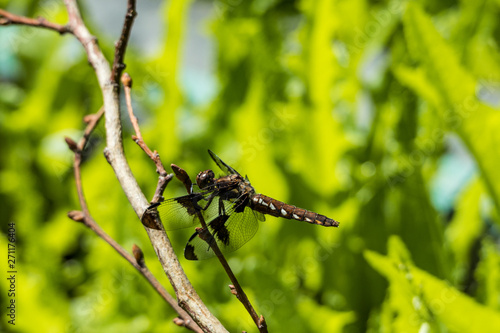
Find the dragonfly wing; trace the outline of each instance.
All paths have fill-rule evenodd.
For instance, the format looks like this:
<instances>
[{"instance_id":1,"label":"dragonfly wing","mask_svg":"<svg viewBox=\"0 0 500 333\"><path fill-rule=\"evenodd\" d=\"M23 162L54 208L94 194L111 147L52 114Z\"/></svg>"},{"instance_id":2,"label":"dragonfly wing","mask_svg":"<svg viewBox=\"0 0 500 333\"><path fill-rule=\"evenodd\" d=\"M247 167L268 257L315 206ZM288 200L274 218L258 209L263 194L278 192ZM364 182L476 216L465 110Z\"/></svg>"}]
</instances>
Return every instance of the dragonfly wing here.
<instances>
[{"instance_id":1,"label":"dragonfly wing","mask_svg":"<svg viewBox=\"0 0 500 333\"><path fill-rule=\"evenodd\" d=\"M212 202L204 211L203 209L208 203L209 193L194 193L192 194L170 199L164 201L155 206L164 225L166 230L175 230L194 226L200 223L197 212L200 211L205 219L213 219L218 211L216 207L217 205Z\"/></svg>"},{"instance_id":2,"label":"dragonfly wing","mask_svg":"<svg viewBox=\"0 0 500 333\"><path fill-rule=\"evenodd\" d=\"M258 229L258 221L256 216L251 208L247 207L241 212L234 212L235 204L231 203L232 205L230 209L224 213L216 217L207 224L211 235L207 241L203 240L199 235L201 231L197 231L192 235L187 244L184 252L186 259L193 260L201 260L210 258L216 256L209 243L215 241L222 252L227 253L235 251L250 240L254 236Z\"/></svg>"},{"instance_id":3,"label":"dragonfly wing","mask_svg":"<svg viewBox=\"0 0 500 333\"><path fill-rule=\"evenodd\" d=\"M228 165L224 162L214 153L210 150L208 150L209 153L211 157L221 170L225 172L227 174L225 175L234 174L239 174L237 171L230 166Z\"/></svg>"}]
</instances>

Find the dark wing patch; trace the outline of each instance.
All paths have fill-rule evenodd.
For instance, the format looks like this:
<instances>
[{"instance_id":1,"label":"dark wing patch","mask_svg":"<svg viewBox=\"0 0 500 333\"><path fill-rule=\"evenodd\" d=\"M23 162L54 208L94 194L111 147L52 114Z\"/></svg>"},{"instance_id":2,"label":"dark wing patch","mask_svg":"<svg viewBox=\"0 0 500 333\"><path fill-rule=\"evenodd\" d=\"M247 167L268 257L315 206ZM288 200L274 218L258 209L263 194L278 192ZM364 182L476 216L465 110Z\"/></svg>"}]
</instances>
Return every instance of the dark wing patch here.
<instances>
[{"instance_id":1,"label":"dark wing patch","mask_svg":"<svg viewBox=\"0 0 500 333\"><path fill-rule=\"evenodd\" d=\"M210 228L209 229L209 230L213 230L212 237L216 239L217 241L218 242L223 244L228 247L230 239L228 228L224 225L229 218L229 216L225 215L220 215L209 223Z\"/></svg>"},{"instance_id":2,"label":"dark wing patch","mask_svg":"<svg viewBox=\"0 0 500 333\"><path fill-rule=\"evenodd\" d=\"M195 253L195 249L194 246L193 246L188 243L185 248L184 253L185 258L189 260L198 260L198 258ZM191 239L198 236L198 235L197 231L196 233L192 235L189 241L190 243L191 241Z\"/></svg>"},{"instance_id":3,"label":"dark wing patch","mask_svg":"<svg viewBox=\"0 0 500 333\"><path fill-rule=\"evenodd\" d=\"M225 172L227 174L225 175L234 174L238 174L239 176L239 173L234 169L221 160L217 155L210 150L208 150L208 154L209 153L211 157L221 170Z\"/></svg>"},{"instance_id":4,"label":"dark wing patch","mask_svg":"<svg viewBox=\"0 0 500 333\"><path fill-rule=\"evenodd\" d=\"M191 260L201 260L210 258L216 256L208 243L215 241L220 249L224 253L229 253L238 249L252 238L258 230L258 219L255 213L251 208L247 207L240 214L234 211L236 204L233 204L225 213L215 218L208 223L209 230L212 236L207 242L199 237L200 231L196 231L191 237L188 242L185 249L185 258Z\"/></svg>"}]
</instances>

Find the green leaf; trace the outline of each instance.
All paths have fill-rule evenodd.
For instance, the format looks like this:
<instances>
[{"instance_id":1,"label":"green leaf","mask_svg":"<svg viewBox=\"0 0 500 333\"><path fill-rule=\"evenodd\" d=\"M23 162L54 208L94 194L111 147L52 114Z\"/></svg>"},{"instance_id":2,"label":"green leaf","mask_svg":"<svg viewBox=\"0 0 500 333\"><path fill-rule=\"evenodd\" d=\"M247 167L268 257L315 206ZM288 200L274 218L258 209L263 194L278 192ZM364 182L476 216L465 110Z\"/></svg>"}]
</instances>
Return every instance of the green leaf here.
<instances>
[{"instance_id":1,"label":"green leaf","mask_svg":"<svg viewBox=\"0 0 500 333\"><path fill-rule=\"evenodd\" d=\"M326 327L328 331L335 332L340 332L347 325L351 323L355 320L355 313L351 311L343 312L334 311L328 307L319 305L309 299L305 298L298 303L299 314L304 320L310 322L310 327L314 329L314 332L319 332L324 331Z\"/></svg>"},{"instance_id":2,"label":"green leaf","mask_svg":"<svg viewBox=\"0 0 500 333\"><path fill-rule=\"evenodd\" d=\"M477 302L469 296L460 292L446 282L438 279L424 271L412 266L410 270L414 277L414 284L421 286L423 295L430 311L451 330L458 332L497 332L500 325L500 313Z\"/></svg>"},{"instance_id":3,"label":"green leaf","mask_svg":"<svg viewBox=\"0 0 500 333\"><path fill-rule=\"evenodd\" d=\"M483 231L484 226L482 222L480 208L481 198L485 192L484 187L480 179L474 179L468 187L460 197L456 206L457 208L453 218L446 231L445 235L448 242L455 257L454 262L458 269L459 278L463 278L464 271L469 267L469 262L471 259L470 252L474 244Z\"/></svg>"},{"instance_id":4,"label":"green leaf","mask_svg":"<svg viewBox=\"0 0 500 333\"><path fill-rule=\"evenodd\" d=\"M452 331L461 332L497 332L497 328L500 327L500 313L477 302L469 296L462 293L445 281L439 279L413 265L406 260L401 260L397 250L405 247L400 240L392 239L389 243L389 250L390 256L384 256L369 250L365 251L364 255L369 264L381 274L387 278L390 284L389 291L389 297L385 302L389 302L393 312L397 315L394 324L398 323L399 315L405 319L413 318L412 323L419 325L426 323L430 325L443 325Z\"/></svg>"},{"instance_id":5,"label":"green leaf","mask_svg":"<svg viewBox=\"0 0 500 333\"><path fill-rule=\"evenodd\" d=\"M488 239L483 242L480 256L481 260L475 273L478 284L478 292L479 296L484 302L488 306L497 310L500 310L500 255L498 252L498 246L491 240Z\"/></svg>"},{"instance_id":6,"label":"green leaf","mask_svg":"<svg viewBox=\"0 0 500 333\"><path fill-rule=\"evenodd\" d=\"M408 47L413 58L423 66L429 79L428 81L439 93L443 101L439 109L441 118L448 129L457 132L475 158L490 193L494 200L496 206L500 211L500 160L496 158L484 158L495 151L500 144L500 132L496 129L500 128L500 113L480 103L476 97L476 81L472 76L461 64L457 53L442 37L436 30L431 20L415 2L410 2L404 16L404 25ZM420 94L424 98L429 98L429 94ZM417 93L423 91L415 89ZM431 98L429 102L436 102Z\"/></svg>"}]
</instances>

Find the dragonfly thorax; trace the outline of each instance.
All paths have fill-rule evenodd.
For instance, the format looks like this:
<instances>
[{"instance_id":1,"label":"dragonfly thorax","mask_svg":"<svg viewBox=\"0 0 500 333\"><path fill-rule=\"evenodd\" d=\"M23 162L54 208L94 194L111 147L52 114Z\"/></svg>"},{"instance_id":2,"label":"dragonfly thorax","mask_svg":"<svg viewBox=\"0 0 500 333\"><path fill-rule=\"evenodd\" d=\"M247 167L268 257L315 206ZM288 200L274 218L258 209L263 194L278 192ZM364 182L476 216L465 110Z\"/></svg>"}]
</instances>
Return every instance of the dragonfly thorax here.
<instances>
[{"instance_id":1,"label":"dragonfly thorax","mask_svg":"<svg viewBox=\"0 0 500 333\"><path fill-rule=\"evenodd\" d=\"M236 199L244 197L246 195L251 195L255 193L255 191L248 181L238 174L232 174L215 179L215 185L220 195L227 199Z\"/></svg>"}]
</instances>

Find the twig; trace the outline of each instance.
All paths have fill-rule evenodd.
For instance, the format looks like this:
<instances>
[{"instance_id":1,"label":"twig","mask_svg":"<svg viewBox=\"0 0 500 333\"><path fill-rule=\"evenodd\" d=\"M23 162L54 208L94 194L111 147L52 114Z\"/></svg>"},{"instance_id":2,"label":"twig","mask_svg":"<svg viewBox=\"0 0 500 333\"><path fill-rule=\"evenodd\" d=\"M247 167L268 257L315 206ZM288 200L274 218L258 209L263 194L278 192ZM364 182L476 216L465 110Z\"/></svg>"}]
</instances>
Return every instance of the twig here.
<instances>
[{"instance_id":1,"label":"twig","mask_svg":"<svg viewBox=\"0 0 500 333\"><path fill-rule=\"evenodd\" d=\"M128 115L136 135L132 135L132 138L137 145L153 160L156 166L156 171L159 175L159 178L156 190L151 203L159 202L163 199L162 195L167 185L173 177L173 175L166 172L159 155L155 150L153 153L143 140L138 121L133 112L132 102L131 97L132 79L128 73L124 73L121 78L121 81L124 87L125 96ZM149 228L158 230L162 229L161 221L158 216L154 214L154 211L146 210L146 211L141 218L143 225Z\"/></svg>"},{"instance_id":2,"label":"twig","mask_svg":"<svg viewBox=\"0 0 500 333\"><path fill-rule=\"evenodd\" d=\"M111 80L111 70L98 45L95 38L90 34L81 19L80 13L74 0L65 0L71 27L74 27L74 34L83 45L87 53L89 62L95 70L103 96L106 122L106 141L105 156L113 169L123 190L137 215L140 219L150 205L136 181L125 158L123 150L118 91ZM190 283L181 267L164 229L157 229L145 228L162 266L174 289L180 306L189 313L196 322L204 331L215 332L221 332L226 331L217 318L207 309Z\"/></svg>"},{"instance_id":3,"label":"twig","mask_svg":"<svg viewBox=\"0 0 500 333\"><path fill-rule=\"evenodd\" d=\"M243 304L248 313L249 313L260 332L268 332L267 327L267 323L262 315L259 317L230 267L222 252L218 246L217 242L211 240L214 239L200 210L199 209L195 211L200 221L202 228L197 228L198 236L207 243L214 252L227 274L233 284L230 287L231 293L235 295L239 301ZM173 163L172 168L177 178L183 183L189 194L191 194L191 181L186 171Z\"/></svg>"},{"instance_id":4,"label":"twig","mask_svg":"<svg viewBox=\"0 0 500 333\"><path fill-rule=\"evenodd\" d=\"M175 300L165 289L145 265L141 250L135 245L133 249L134 256L131 255L120 246L117 242L104 232L91 216L87 216L81 211L70 211L67 216L76 221L83 223L92 230L100 237L111 246L124 258L141 273L162 298L175 310L180 318L176 318L173 320L176 325L185 327L195 332L203 332L195 322L191 318L187 312L180 308ZM141 255L137 255L137 253L141 253Z\"/></svg>"},{"instance_id":5,"label":"twig","mask_svg":"<svg viewBox=\"0 0 500 333\"><path fill-rule=\"evenodd\" d=\"M61 34L70 33L72 32L70 28L66 25L61 25L54 23L48 21L41 17L34 19L16 15L6 11L0 8L0 25L24 25L37 27L51 30L56 31Z\"/></svg>"},{"instance_id":6,"label":"twig","mask_svg":"<svg viewBox=\"0 0 500 333\"><path fill-rule=\"evenodd\" d=\"M156 171L159 175L158 185L152 200L151 203L157 202L161 200L165 188L173 177L173 175L167 173L161 161L160 156L156 150L152 151L143 140L138 121L133 112L132 102L131 97L132 79L128 73L124 73L121 78L121 81L124 87L125 97L128 114L136 135L132 135L132 138L139 146L154 162L156 167Z\"/></svg>"},{"instance_id":7,"label":"twig","mask_svg":"<svg viewBox=\"0 0 500 333\"><path fill-rule=\"evenodd\" d=\"M115 43L115 51L114 60L112 68L111 80L116 83L117 83L124 68L126 67L123 61L131 30L134 20L137 14L136 9L136 0L128 0L127 8L127 12L125 18L120 39Z\"/></svg>"},{"instance_id":8,"label":"twig","mask_svg":"<svg viewBox=\"0 0 500 333\"><path fill-rule=\"evenodd\" d=\"M153 287L178 314L182 321L173 321L177 324L183 323L183 325L196 332L203 332L185 311L179 307L177 303L167 291L163 287L147 268L144 263L142 266L138 257L135 258L122 248L117 242L104 232L91 216L84 196L81 178L81 170L82 154L91 134L97 125L104 111L103 107L95 114L84 117L87 124L83 135L77 145L71 138L64 138L69 147L74 153L74 173L78 197L82 211L70 211L67 216L78 222L82 222L112 247L144 276ZM138 247L134 252L137 252Z\"/></svg>"}]
</instances>

